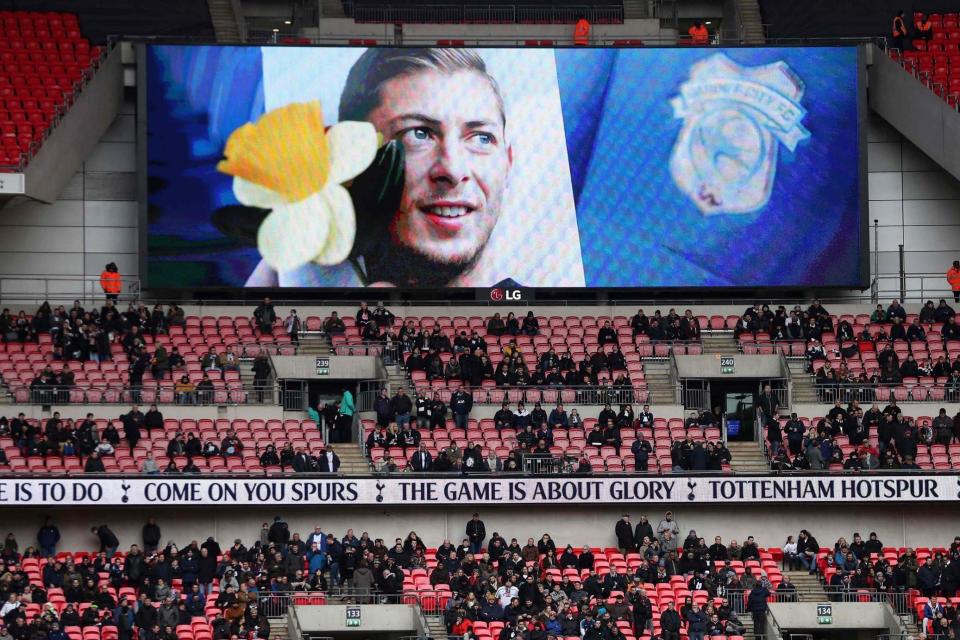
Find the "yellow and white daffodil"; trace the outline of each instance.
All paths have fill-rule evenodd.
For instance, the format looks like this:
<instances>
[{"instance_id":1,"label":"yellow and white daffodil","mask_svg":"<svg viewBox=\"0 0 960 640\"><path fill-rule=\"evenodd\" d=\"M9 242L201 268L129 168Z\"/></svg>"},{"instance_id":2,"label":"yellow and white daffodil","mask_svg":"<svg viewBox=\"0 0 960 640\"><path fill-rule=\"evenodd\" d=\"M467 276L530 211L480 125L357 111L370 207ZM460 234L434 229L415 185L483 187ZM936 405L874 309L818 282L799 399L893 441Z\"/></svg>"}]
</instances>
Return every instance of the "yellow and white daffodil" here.
<instances>
[{"instance_id":1,"label":"yellow and white daffodil","mask_svg":"<svg viewBox=\"0 0 960 640\"><path fill-rule=\"evenodd\" d=\"M347 258L353 246L356 232L356 217L351 197L343 185L367 169L376 157L380 137L371 123L349 121L338 123L325 130L320 101L294 103L267 112L254 123L247 123L233 132L227 142L223 159L217 166L219 171L234 176L233 191L238 201L245 205L272 210L258 230L258 248L265 262L278 271L291 270L312 261L324 265L338 264Z\"/></svg>"}]
</instances>

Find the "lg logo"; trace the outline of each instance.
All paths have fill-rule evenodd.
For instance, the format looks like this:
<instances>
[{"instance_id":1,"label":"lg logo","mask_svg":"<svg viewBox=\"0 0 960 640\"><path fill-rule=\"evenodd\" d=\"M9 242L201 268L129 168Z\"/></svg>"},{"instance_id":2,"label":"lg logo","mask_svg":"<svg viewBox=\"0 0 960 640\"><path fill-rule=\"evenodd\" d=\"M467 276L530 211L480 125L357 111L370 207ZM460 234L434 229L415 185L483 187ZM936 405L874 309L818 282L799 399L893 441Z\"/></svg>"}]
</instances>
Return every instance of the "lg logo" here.
<instances>
[{"instance_id":1,"label":"lg logo","mask_svg":"<svg viewBox=\"0 0 960 640\"><path fill-rule=\"evenodd\" d=\"M522 292L518 289L505 289L495 288L490 291L490 299L495 302L512 301L518 301L522 300Z\"/></svg>"}]
</instances>

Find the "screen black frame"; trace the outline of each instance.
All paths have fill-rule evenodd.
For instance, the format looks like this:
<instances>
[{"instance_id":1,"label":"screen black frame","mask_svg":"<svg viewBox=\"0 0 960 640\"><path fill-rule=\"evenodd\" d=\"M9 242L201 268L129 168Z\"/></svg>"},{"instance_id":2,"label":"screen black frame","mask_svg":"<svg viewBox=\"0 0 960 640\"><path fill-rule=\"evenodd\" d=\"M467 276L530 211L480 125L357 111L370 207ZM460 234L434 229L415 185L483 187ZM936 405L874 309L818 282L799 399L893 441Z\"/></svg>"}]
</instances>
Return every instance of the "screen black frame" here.
<instances>
[{"instance_id":1,"label":"screen black frame","mask_svg":"<svg viewBox=\"0 0 960 640\"><path fill-rule=\"evenodd\" d=\"M859 239L858 282L847 285L833 285L711 286L567 287L529 287L540 300L604 299L632 299L639 293L652 299L710 298L727 299L759 296L777 298L814 295L858 289L864 291L870 287L869 203L867 154L868 150L867 43L847 44L818 43L805 45L801 48L856 48L859 169L858 173ZM191 286L180 289L151 289L149 278L148 176L147 119L147 48L151 45L256 47L343 48L351 45L319 44L220 44L215 42L131 40L136 52L137 109L136 113L138 222L139 240L138 262L142 287L158 297L186 299L254 299L269 295L285 299L307 299L320 297L336 300L353 300L370 293L371 289L360 287L255 287ZM377 289L378 296L394 300L476 300L477 292L489 290L492 286L479 288L453 287L449 288ZM722 49L755 48L799 48L796 44L784 45L723 45ZM668 49L688 47L677 46L623 47L618 48ZM471 45L471 48L512 48L498 45ZM560 45L550 50L576 48Z\"/></svg>"}]
</instances>

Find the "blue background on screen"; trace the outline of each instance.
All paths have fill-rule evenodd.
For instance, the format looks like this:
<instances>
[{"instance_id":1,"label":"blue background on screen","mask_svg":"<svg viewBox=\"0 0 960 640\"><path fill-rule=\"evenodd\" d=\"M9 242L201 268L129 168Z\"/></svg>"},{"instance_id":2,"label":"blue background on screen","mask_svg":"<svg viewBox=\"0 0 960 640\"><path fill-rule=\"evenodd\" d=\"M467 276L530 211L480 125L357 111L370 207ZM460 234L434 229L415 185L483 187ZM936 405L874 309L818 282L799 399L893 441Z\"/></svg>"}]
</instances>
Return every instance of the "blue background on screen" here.
<instances>
[{"instance_id":1,"label":"blue background on screen","mask_svg":"<svg viewBox=\"0 0 960 640\"><path fill-rule=\"evenodd\" d=\"M177 46L153 46L147 48L148 188L148 270L150 287L212 286L241 286L260 259L257 249L227 241L211 221L211 214L221 206L238 204L232 193L232 177L215 170L226 141L235 129L249 121L255 121L264 111L261 51L259 47Z\"/></svg>"},{"instance_id":2,"label":"blue background on screen","mask_svg":"<svg viewBox=\"0 0 960 640\"><path fill-rule=\"evenodd\" d=\"M587 286L601 287L652 286L699 286L852 285L859 282L860 210L856 48L683 49L620 49L597 56L595 50L566 49L555 52ZM676 186L670 172L670 155L684 120L675 118L670 103L689 76L690 65L720 51L738 64L751 67L783 60L806 85L801 104L808 111L802 123L812 136L791 152L780 144L774 188L767 205L755 213L706 215Z\"/></svg>"}]
</instances>

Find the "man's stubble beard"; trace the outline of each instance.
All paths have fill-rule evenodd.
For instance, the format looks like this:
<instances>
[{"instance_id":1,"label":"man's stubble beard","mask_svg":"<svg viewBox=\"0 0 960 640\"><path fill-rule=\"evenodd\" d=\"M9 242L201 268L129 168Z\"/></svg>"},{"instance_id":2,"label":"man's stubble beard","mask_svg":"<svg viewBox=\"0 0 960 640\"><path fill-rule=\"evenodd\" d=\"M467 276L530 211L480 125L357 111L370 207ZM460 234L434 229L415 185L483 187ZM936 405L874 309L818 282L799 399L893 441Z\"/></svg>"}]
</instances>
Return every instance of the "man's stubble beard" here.
<instances>
[{"instance_id":1,"label":"man's stubble beard","mask_svg":"<svg viewBox=\"0 0 960 640\"><path fill-rule=\"evenodd\" d=\"M420 252L412 247L396 245L388 241L380 252L372 252L364 257L369 282L390 282L399 287L444 288L460 276L474 267L478 261L483 249L482 247L468 259L455 261L441 261Z\"/></svg>"},{"instance_id":2,"label":"man's stubble beard","mask_svg":"<svg viewBox=\"0 0 960 640\"><path fill-rule=\"evenodd\" d=\"M420 251L414 246L398 244L392 226L373 250L366 252L364 259L369 283L380 282L390 282L398 287L443 288L449 287L455 280L475 267L484 251L496 225L495 222L477 250L470 257L453 260L441 260Z\"/></svg>"}]
</instances>

